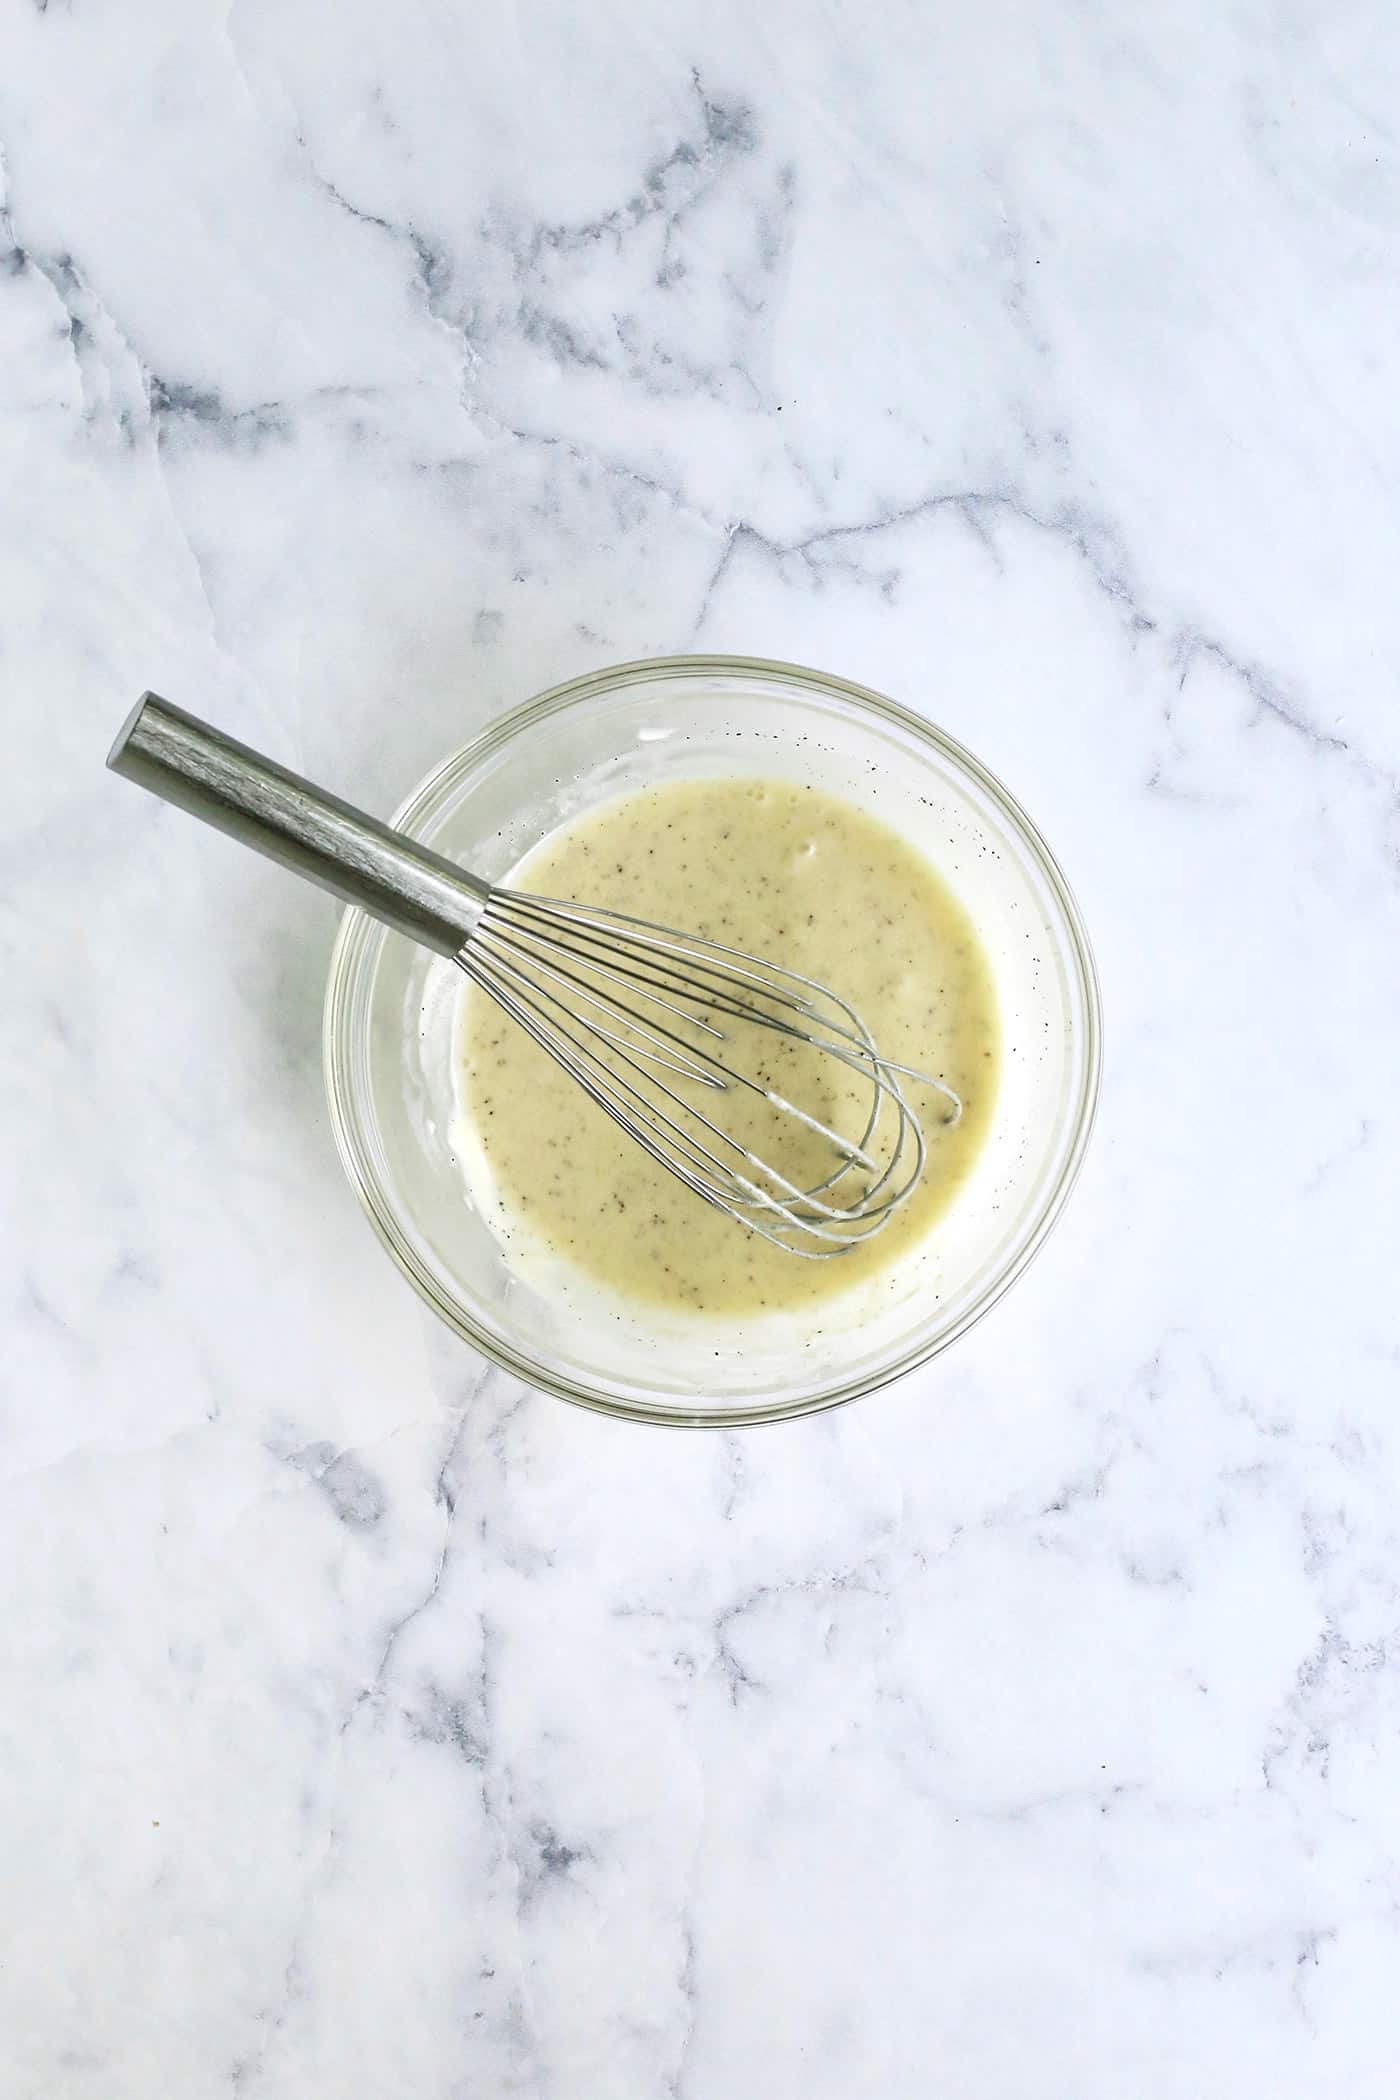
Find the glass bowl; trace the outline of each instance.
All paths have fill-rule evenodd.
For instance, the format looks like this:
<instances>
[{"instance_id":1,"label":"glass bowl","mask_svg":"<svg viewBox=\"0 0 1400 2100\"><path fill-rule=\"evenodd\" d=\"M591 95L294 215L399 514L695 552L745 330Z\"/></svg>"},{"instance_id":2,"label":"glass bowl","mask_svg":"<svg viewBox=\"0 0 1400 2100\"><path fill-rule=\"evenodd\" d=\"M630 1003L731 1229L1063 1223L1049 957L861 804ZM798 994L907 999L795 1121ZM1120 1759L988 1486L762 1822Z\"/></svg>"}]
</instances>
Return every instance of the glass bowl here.
<instances>
[{"instance_id":1,"label":"glass bowl","mask_svg":"<svg viewBox=\"0 0 1400 2100\"><path fill-rule=\"evenodd\" d=\"M916 845L950 882L976 925L996 978L1002 1041L1001 1085L991 1131L973 1170L935 1229L892 1271L795 1313L723 1321L627 1304L567 1268L514 1267L473 1201L457 1155L453 1044L461 973L351 909L334 944L325 1012L324 1059L333 1129L347 1173L385 1247L424 1299L463 1339L519 1378L582 1405L639 1420L729 1426L799 1415L858 1397L928 1360L981 1318L1026 1266L1059 1214L1083 1157L1096 1105L1100 1063L1100 1001L1089 944L1076 904L1045 842L1014 800L977 760L932 725L878 694L807 669L728 656L643 660L573 680L503 717L424 780L394 817L404 831L489 878L500 879L549 831L599 801L669 778L746 774L814 784L870 810Z\"/></svg>"}]
</instances>

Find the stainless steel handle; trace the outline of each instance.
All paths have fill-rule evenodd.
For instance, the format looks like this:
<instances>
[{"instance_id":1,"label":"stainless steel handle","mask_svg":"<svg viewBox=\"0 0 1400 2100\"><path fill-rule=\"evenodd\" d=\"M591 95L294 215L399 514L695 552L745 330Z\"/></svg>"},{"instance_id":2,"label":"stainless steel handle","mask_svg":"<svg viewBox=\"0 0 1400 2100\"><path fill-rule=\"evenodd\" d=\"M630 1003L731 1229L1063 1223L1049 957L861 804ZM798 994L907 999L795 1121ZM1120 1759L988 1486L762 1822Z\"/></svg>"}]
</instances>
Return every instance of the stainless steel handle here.
<instances>
[{"instance_id":1,"label":"stainless steel handle","mask_svg":"<svg viewBox=\"0 0 1400 2100\"><path fill-rule=\"evenodd\" d=\"M110 768L330 891L415 941L446 955L456 955L475 929L490 893L488 885L456 865L255 752L151 692L142 697L119 733L106 762Z\"/></svg>"}]
</instances>

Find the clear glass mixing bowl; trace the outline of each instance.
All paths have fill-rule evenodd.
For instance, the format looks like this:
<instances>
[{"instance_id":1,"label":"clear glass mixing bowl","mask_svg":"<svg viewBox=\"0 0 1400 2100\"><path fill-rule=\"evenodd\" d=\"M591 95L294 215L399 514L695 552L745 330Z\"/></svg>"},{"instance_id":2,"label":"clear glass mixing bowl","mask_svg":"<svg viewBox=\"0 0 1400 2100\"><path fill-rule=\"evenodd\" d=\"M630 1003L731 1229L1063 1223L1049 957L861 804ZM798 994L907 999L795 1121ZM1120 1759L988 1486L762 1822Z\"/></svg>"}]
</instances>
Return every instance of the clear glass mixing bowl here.
<instances>
[{"instance_id":1,"label":"clear glass mixing bowl","mask_svg":"<svg viewBox=\"0 0 1400 2100\"><path fill-rule=\"evenodd\" d=\"M473 1201L456 1154L453 1036L461 973L352 910L345 915L333 952L325 1015L325 1069L333 1126L346 1170L386 1248L429 1305L465 1340L520 1378L574 1402L640 1420L730 1426L810 1412L867 1393L933 1356L980 1318L1031 1260L1061 1209L1084 1154L1098 1095L1100 1003L1089 943L1075 902L1044 840L1008 793L969 753L928 723L874 692L799 667L738 658L692 657L644 661L595 673L548 692L503 718L431 773L395 816L401 829L490 878L501 879L545 833L599 801L664 779L739 774L811 783L868 808L920 848L948 879L974 920L996 976L1002 1031L1002 1074L994 1126L972 1173L934 1232L895 1271L794 1314L722 1322L629 1305L563 1268L514 1268Z\"/></svg>"}]
</instances>

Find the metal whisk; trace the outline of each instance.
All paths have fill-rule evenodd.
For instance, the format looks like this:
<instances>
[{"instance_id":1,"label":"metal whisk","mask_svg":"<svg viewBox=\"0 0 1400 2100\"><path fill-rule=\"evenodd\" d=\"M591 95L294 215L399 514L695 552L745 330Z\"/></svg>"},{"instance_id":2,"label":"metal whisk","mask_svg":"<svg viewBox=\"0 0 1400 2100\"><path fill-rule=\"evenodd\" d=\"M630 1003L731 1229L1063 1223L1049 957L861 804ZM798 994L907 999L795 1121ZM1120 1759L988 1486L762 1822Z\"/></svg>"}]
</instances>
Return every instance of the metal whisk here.
<instances>
[{"instance_id":1,"label":"metal whisk","mask_svg":"<svg viewBox=\"0 0 1400 2100\"><path fill-rule=\"evenodd\" d=\"M592 907L500 889L296 776L154 694L146 693L126 722L108 757L109 767L259 850L454 963L535 1040L643 1150L703 1199L775 1245L812 1259L839 1255L882 1229L912 1193L926 1160L925 1138L899 1083L911 1077L940 1095L946 1123L962 1112L952 1088L882 1057L861 1018L836 992L776 964L661 925ZM825 1098L835 1083L852 1130L837 1130ZM754 1148L755 1127L785 1148L777 1158ZM805 1104L787 1091L817 1076Z\"/></svg>"}]
</instances>

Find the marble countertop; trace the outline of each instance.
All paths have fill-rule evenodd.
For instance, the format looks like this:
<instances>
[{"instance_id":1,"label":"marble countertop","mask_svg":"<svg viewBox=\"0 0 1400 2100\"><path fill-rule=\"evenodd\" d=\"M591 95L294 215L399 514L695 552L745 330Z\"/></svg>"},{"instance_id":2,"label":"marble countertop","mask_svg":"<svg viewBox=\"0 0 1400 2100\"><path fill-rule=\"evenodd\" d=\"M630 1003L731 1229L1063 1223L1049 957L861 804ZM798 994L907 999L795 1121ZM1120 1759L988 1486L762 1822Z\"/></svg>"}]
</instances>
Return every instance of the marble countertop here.
<instances>
[{"instance_id":1,"label":"marble countertop","mask_svg":"<svg viewBox=\"0 0 1400 2100\"><path fill-rule=\"evenodd\" d=\"M608 5L12 0L0 19L0 617L5 1341L0 1409L0 2084L17 2100L540 2096L540 2100L1390 2100L1400 2075L1400 709L1399 27L1381 3L1241 6ZM1109 1033L1102 1117L1081 1186L1046 1253L993 1317L926 1373L838 1415L750 1433L675 1435L596 1420L493 1375L433 1323L376 1248L333 1157L317 1060L330 905L102 772L122 712L150 684L380 810L496 711L592 665L696 647L793 658L881 687L935 717L1003 774L1058 847L1097 941Z\"/></svg>"}]
</instances>

